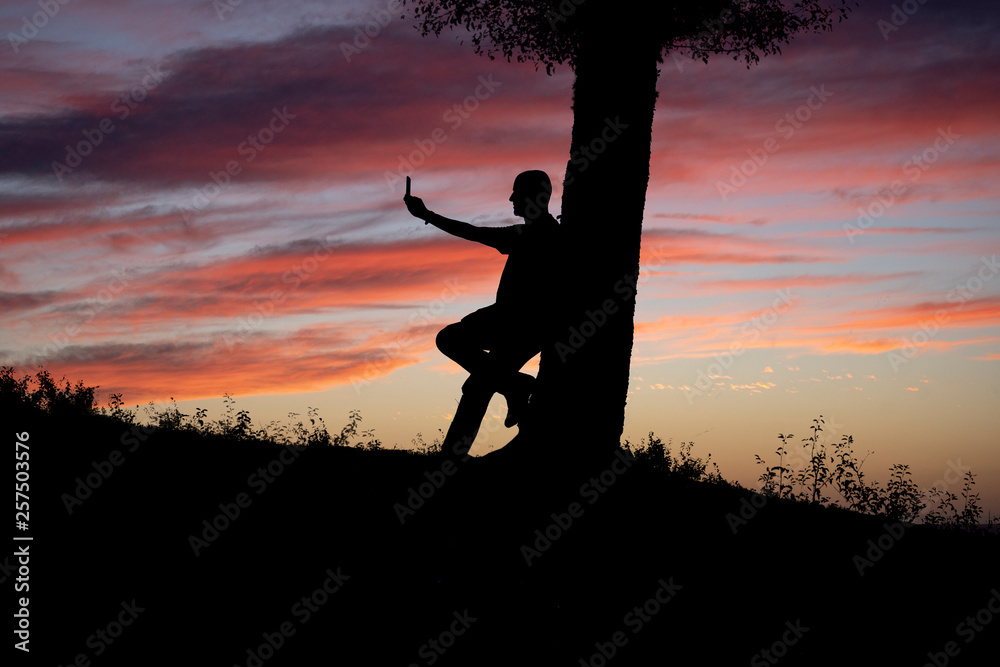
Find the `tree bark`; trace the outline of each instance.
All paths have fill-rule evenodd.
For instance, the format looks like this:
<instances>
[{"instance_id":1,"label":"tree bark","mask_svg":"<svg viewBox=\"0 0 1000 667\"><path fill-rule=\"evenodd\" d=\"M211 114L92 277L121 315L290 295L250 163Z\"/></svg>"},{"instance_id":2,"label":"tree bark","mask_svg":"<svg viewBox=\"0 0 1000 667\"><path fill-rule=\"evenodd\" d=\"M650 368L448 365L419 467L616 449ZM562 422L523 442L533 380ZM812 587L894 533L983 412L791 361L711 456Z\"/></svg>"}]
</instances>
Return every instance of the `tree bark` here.
<instances>
[{"instance_id":1,"label":"tree bark","mask_svg":"<svg viewBox=\"0 0 1000 667\"><path fill-rule=\"evenodd\" d=\"M561 308L556 344L543 350L536 393L532 396L532 446L560 454L604 457L617 447L623 430L632 348L642 220L649 174L653 114L657 95L658 48L633 34L631 41L624 30L608 28L581 45L575 68L571 154L565 175L561 219L565 253L561 260L565 282L556 292L553 305Z\"/></svg>"}]
</instances>

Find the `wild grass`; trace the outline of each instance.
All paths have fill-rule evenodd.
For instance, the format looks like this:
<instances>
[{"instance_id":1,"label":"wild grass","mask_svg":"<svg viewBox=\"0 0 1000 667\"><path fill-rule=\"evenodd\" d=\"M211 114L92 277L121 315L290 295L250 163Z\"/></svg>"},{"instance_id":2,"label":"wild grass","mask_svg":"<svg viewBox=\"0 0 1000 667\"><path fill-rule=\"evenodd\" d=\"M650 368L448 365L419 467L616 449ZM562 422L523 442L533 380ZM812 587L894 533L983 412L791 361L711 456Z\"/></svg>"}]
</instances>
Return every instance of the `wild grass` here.
<instances>
[{"instance_id":1,"label":"wild grass","mask_svg":"<svg viewBox=\"0 0 1000 667\"><path fill-rule=\"evenodd\" d=\"M647 438L641 440L639 444L634 446L626 439L623 443L623 448L627 449L639 464L671 477L713 483L725 483L716 463L711 460L711 453L704 459L692 455L693 442L683 442L675 455L671 450L672 439L665 444L651 430ZM711 465L712 471L708 470Z\"/></svg>"},{"instance_id":2,"label":"wild grass","mask_svg":"<svg viewBox=\"0 0 1000 667\"><path fill-rule=\"evenodd\" d=\"M810 435L794 445L793 434L778 433L777 465L770 465L757 454L754 459L764 469L758 479L761 494L800 502L839 507L892 520L969 531L980 531L983 511L972 470L965 471L960 494L936 486L923 490L914 482L908 465L893 464L884 488L878 481L869 481L863 468L870 452L861 460L853 453L854 437L846 434L829 448L821 436L825 422L821 414L809 427ZM210 420L206 409L198 407L193 415L183 414L172 397L168 406L159 409L151 402L143 408L147 426L219 437L231 441L251 441L310 447L352 447L370 452L386 449L373 429L363 429L361 412L351 409L347 422L337 433L331 433L316 407L308 407L304 418L298 413L288 412L288 422L274 421L255 427L248 410L237 410L235 398L226 393L223 398L224 412L218 419ZM121 394L111 393L107 406L97 407L97 389L80 381L72 386L64 377L57 382L46 369L17 378L12 367L0 367L0 406L6 412L20 408L38 410L57 417L65 415L96 416L113 419L128 425L139 424L139 406L127 410ZM705 459L692 455L694 442L683 442L675 452L651 431L640 443L622 442L638 463L669 478L739 487L738 483L725 480L709 453ZM413 451L426 455L439 454L444 436L442 431L428 444L419 432L411 442ZM996 519L989 516L985 529L992 530Z\"/></svg>"},{"instance_id":3,"label":"wild grass","mask_svg":"<svg viewBox=\"0 0 1000 667\"><path fill-rule=\"evenodd\" d=\"M825 422L821 414L810 427L811 435L801 440L802 451L797 453L790 442L794 434L777 434L781 443L775 451L778 461L776 465L769 465L759 455L755 455L756 463L764 468L758 480L764 495L831 506L840 506L856 512L883 517L890 520L975 531L981 528L982 511L979 494L974 491L975 477L971 470L965 471L962 483L960 504L957 508L958 495L936 486L923 490L914 482L908 464L892 464L885 487L877 481L868 481L862 468L871 452L859 461L853 450L854 437L846 434L828 450L820 438ZM789 459L804 461L799 469L792 468ZM992 529L996 518L989 517L986 528ZM831 498L827 492L840 496Z\"/></svg>"},{"instance_id":4,"label":"wild grass","mask_svg":"<svg viewBox=\"0 0 1000 667\"><path fill-rule=\"evenodd\" d=\"M47 370L40 370L33 376L16 377L12 367L0 367L0 404L6 409L35 409L53 415L99 416L114 419L128 425L143 424L157 429L183 431L235 441L254 441L297 446L351 446L371 451L383 450L383 445L372 429L361 429L362 417L358 410L349 412L347 424L337 433L331 434L317 408L308 406L305 418L294 412L288 413L288 422L272 421L265 425L255 426L248 410L237 410L235 398L226 393L223 398L224 412L217 420L209 420L207 408L196 408L194 414L182 413L173 397L165 407L158 409L152 401L142 408L146 420L139 419L140 407L126 408L121 394L111 393L107 406L98 408L96 400L98 386L89 387L80 382L72 385L64 378L56 382Z\"/></svg>"}]
</instances>

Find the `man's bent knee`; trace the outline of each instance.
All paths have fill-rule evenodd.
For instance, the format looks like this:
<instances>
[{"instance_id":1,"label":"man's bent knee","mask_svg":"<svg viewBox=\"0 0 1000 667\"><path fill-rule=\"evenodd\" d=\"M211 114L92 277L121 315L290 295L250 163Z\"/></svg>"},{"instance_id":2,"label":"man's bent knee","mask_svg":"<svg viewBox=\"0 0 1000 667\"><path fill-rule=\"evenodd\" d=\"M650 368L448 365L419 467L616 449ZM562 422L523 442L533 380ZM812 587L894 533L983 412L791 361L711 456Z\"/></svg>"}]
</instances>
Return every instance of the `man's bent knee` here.
<instances>
[{"instance_id":1,"label":"man's bent knee","mask_svg":"<svg viewBox=\"0 0 1000 667\"><path fill-rule=\"evenodd\" d=\"M496 378L483 374L471 374L462 387L463 394L474 393L493 393L497 390L496 383Z\"/></svg>"},{"instance_id":2,"label":"man's bent knee","mask_svg":"<svg viewBox=\"0 0 1000 667\"><path fill-rule=\"evenodd\" d=\"M444 327L443 329L439 331L436 337L436 345L439 350L447 356L448 350L454 349L457 341L460 337L461 323L454 323Z\"/></svg>"}]
</instances>

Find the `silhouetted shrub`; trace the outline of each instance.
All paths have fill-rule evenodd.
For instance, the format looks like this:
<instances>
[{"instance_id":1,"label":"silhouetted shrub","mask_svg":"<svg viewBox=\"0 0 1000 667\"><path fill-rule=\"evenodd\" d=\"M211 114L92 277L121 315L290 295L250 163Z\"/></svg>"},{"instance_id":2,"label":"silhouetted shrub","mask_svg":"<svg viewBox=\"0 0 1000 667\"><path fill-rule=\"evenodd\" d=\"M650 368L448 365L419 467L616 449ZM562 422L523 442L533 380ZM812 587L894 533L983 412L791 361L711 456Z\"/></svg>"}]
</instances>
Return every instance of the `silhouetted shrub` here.
<instances>
[{"instance_id":1,"label":"silhouetted shrub","mask_svg":"<svg viewBox=\"0 0 1000 667\"><path fill-rule=\"evenodd\" d=\"M694 481L719 482L723 480L716 464L711 461L711 454L707 454L707 459L696 458L690 453L695 443L689 442L680 444L679 455L675 456L671 454L670 447L671 439L666 445L650 431L647 442L645 438L634 448L628 440L623 443L623 447L628 449L638 464L664 474ZM709 464L714 468L713 472L707 472Z\"/></svg>"},{"instance_id":2,"label":"silhouetted shrub","mask_svg":"<svg viewBox=\"0 0 1000 667\"><path fill-rule=\"evenodd\" d=\"M779 458L777 466L768 466L759 455L754 455L758 464L765 467L759 478L763 494L820 504L841 505L822 494L825 488L831 484L840 495L847 509L909 523L920 521L928 525L977 530L982 513L978 493L973 493L974 477L971 471L966 473L962 490L963 506L960 512L955 506L957 495L935 487L923 492L912 479L908 464L893 464L885 489L876 482L868 484L862 471L864 460L858 461L852 448L854 437L846 435L835 445L833 455L827 456L826 445L818 440L824 421L822 415L811 425L812 436L803 439L804 446L809 448L809 459L800 470L792 470L785 462L790 456L788 441L793 435L777 434L782 443L775 451ZM921 518L921 512L929 506L931 510ZM987 529L992 528L994 521L990 518Z\"/></svg>"},{"instance_id":3,"label":"silhouetted shrub","mask_svg":"<svg viewBox=\"0 0 1000 667\"><path fill-rule=\"evenodd\" d=\"M770 466L757 454L754 459L765 469L759 478L762 494L798 501L839 506L861 513L881 516L891 520L974 531L979 529L983 512L978 493L974 492L975 476L968 470L964 477L959 509L959 495L934 487L924 492L912 481L909 465L893 464L885 489L877 482L867 483L862 467L867 457L859 462L853 451L854 436L844 435L829 455L819 436L825 423L821 414L810 428L812 436L802 439L803 447L808 449L808 460L788 443L793 434L779 434L778 465ZM317 408L308 407L308 427L294 411L288 414L291 424L274 421L255 430L248 410L235 409L235 399L227 393L224 397L225 410L220 420L208 421L206 408L197 408L193 416L181 413L173 397L168 406L158 410L152 402L145 408L148 424L159 429L184 431L236 441L268 442L285 446L354 447L372 452L385 448L372 429L361 430L362 417L359 410L350 410L347 423L338 434L331 436ZM11 366L0 367L0 407L6 415L16 410L36 410L52 415L100 416L117 420L127 425L136 425L136 412L125 409L121 393L111 394L107 408L96 408L96 387L87 386L81 381L72 386L64 377L58 382L44 369L17 379ZM692 455L693 442L681 443L677 454L652 432L635 446L626 439L622 446L632 454L637 464L670 478L740 487L723 479L710 454L704 459ZM430 455L439 454L444 435L439 429L439 437L427 444L420 433L412 441L414 450ZM836 491L842 500L833 500L824 493L828 487ZM990 516L986 528L990 531L996 521ZM803 465L796 469L793 464L797 458Z\"/></svg>"},{"instance_id":4,"label":"silhouetted shrub","mask_svg":"<svg viewBox=\"0 0 1000 667\"><path fill-rule=\"evenodd\" d=\"M414 450L426 455L436 455L440 454L442 450L443 440L445 436L444 432L438 428L438 436L430 443L425 442L423 438L422 433L418 432L415 438L410 440Z\"/></svg>"},{"instance_id":5,"label":"silhouetted shrub","mask_svg":"<svg viewBox=\"0 0 1000 667\"><path fill-rule=\"evenodd\" d=\"M14 368L5 366L0 369L0 400L5 408L34 408L56 416L71 415L86 415L95 413L95 400L97 387L85 386L81 380L71 387L65 376L58 382L53 379L48 370L40 369L33 377L26 375L20 379L14 378Z\"/></svg>"}]
</instances>

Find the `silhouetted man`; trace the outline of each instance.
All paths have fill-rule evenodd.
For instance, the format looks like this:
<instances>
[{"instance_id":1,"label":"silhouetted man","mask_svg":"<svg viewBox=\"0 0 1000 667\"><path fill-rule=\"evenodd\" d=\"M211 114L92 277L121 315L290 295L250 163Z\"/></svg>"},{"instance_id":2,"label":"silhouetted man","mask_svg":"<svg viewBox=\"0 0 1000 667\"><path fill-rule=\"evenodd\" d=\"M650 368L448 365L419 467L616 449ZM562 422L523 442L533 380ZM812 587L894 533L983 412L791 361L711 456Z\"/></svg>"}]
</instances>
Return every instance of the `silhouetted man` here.
<instances>
[{"instance_id":1,"label":"silhouetted man","mask_svg":"<svg viewBox=\"0 0 1000 667\"><path fill-rule=\"evenodd\" d=\"M489 246L508 256L497 290L496 303L471 313L459 322L447 326L439 332L436 342L441 352L459 364L471 374L462 392L485 392L486 402L493 392L503 394L509 410L504 424L510 428L522 419L535 378L519 371L523 365L538 353L552 336L554 274L557 263L559 223L547 210L552 188L545 171L524 171L515 178L511 199L514 215L524 218L524 223L498 228L477 227L467 223L445 218L428 210L420 198L405 195L404 201L411 214L455 236Z\"/></svg>"}]
</instances>

